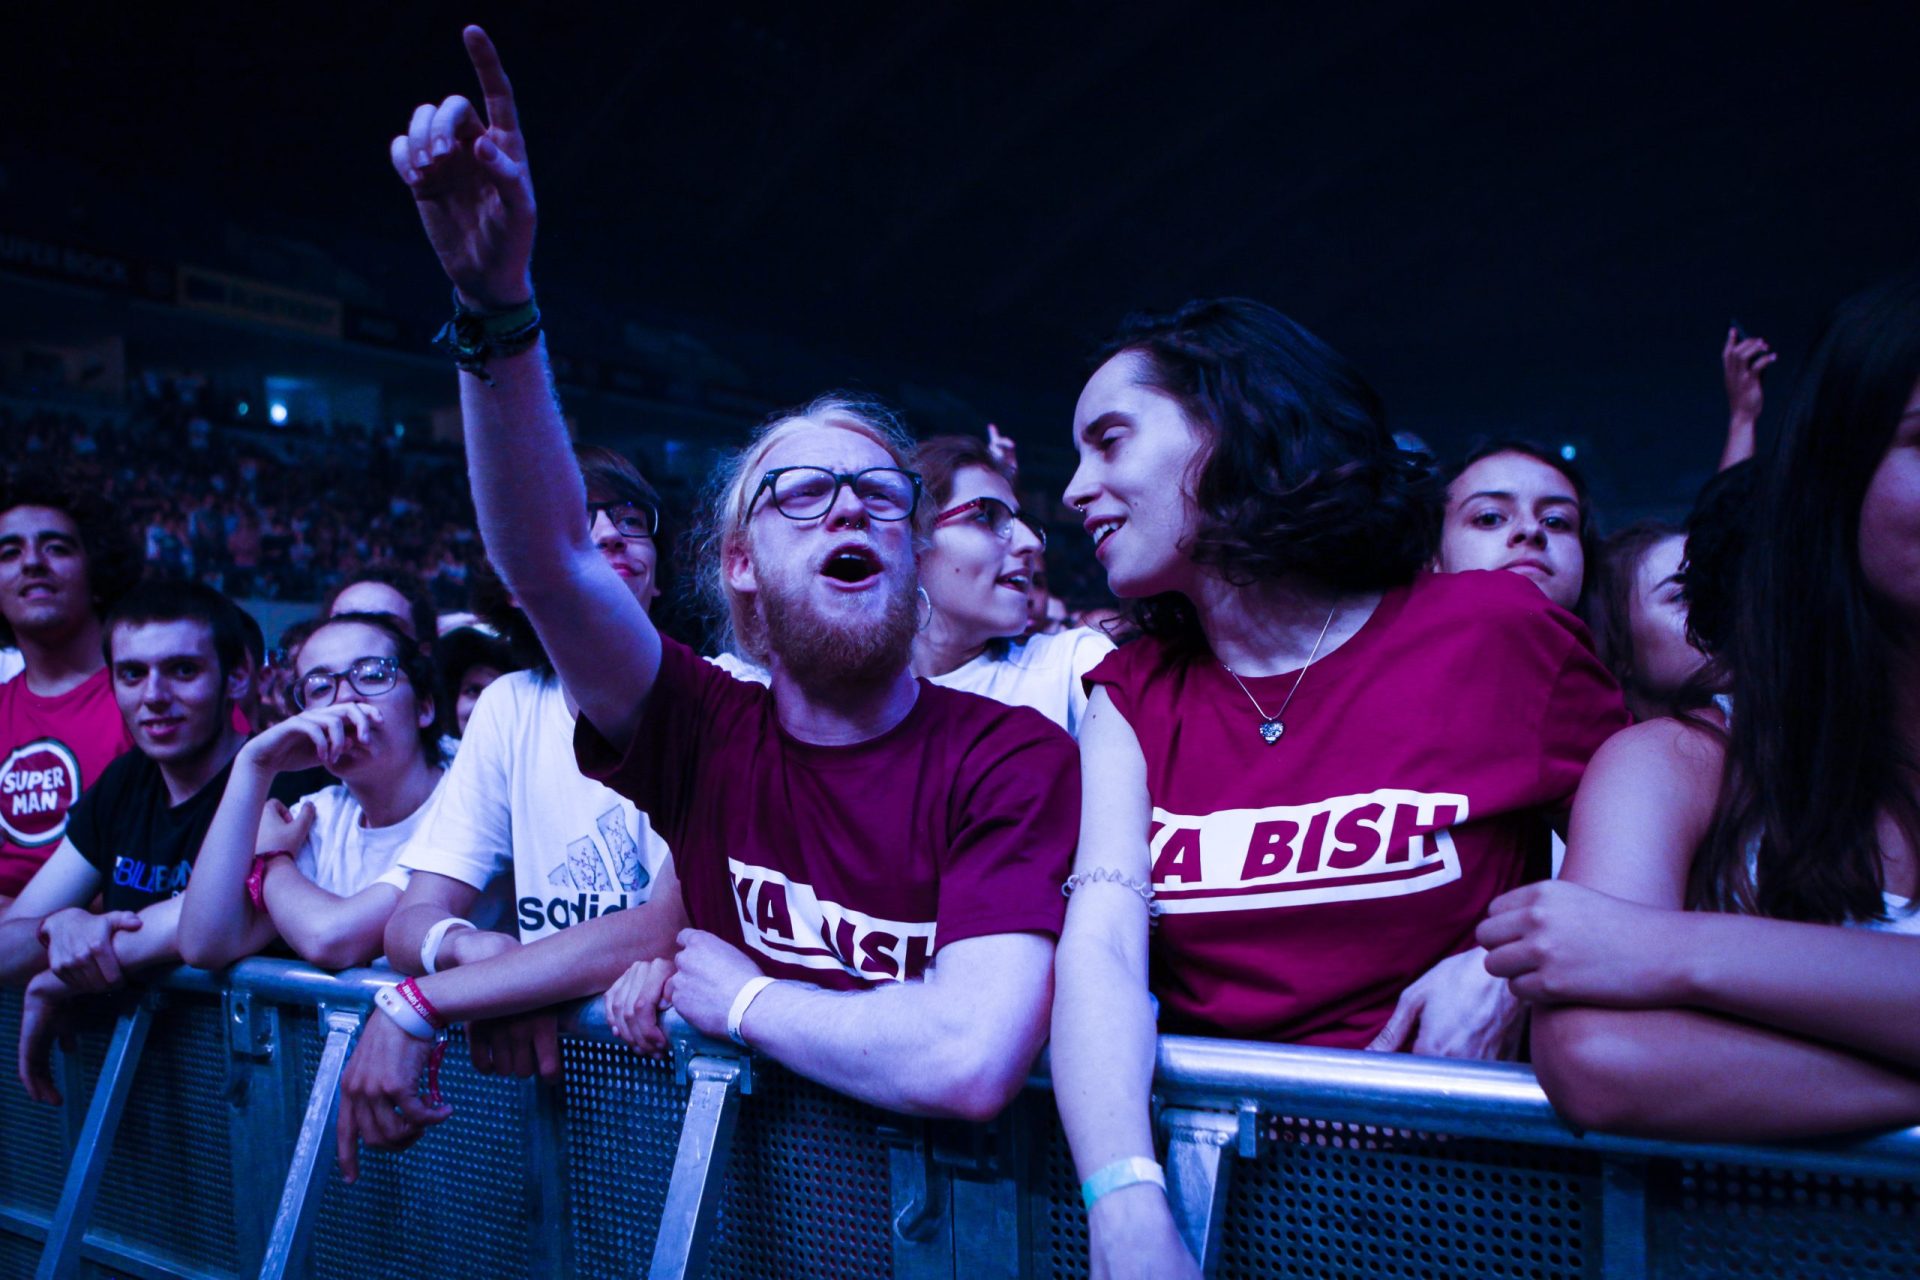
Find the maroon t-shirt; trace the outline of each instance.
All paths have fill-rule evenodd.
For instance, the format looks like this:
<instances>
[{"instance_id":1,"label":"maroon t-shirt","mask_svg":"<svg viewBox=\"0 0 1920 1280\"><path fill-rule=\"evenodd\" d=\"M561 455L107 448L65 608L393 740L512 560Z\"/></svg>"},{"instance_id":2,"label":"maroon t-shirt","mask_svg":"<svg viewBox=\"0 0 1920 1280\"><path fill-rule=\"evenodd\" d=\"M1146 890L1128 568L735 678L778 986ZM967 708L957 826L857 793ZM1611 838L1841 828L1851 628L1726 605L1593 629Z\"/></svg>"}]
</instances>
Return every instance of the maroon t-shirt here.
<instances>
[{"instance_id":1,"label":"maroon t-shirt","mask_svg":"<svg viewBox=\"0 0 1920 1280\"><path fill-rule=\"evenodd\" d=\"M576 750L581 770L636 802L671 848L692 924L743 948L768 974L843 990L920 977L940 946L983 935L1029 931L1057 937L1065 911L1060 885L1068 873L1078 830L1080 787L1076 747L1067 734L1036 712L920 681L916 704L901 723L875 739L849 746L818 746L797 741L780 728L769 689L735 679L674 641L663 639L662 665L635 736L620 753L582 716L576 724Z\"/></svg>"},{"instance_id":2,"label":"maroon t-shirt","mask_svg":"<svg viewBox=\"0 0 1920 1280\"><path fill-rule=\"evenodd\" d=\"M1152 939L1153 981L1167 1031L1355 1048L1377 1036L1405 986L1439 961L1472 945L1473 932L1493 898L1524 881L1529 864L1545 867L1551 814L1567 807L1592 752L1628 721L1617 686L1591 650L1584 626L1524 579L1505 571L1425 576L1387 595L1357 634L1308 669L1284 715L1284 737L1268 746L1249 697L1211 656L1180 658L1152 639L1123 647L1090 672L1137 734L1145 756L1152 813L1149 842L1156 899L1165 910ZM1263 708L1280 708L1297 672L1244 681Z\"/></svg>"},{"instance_id":3,"label":"maroon t-shirt","mask_svg":"<svg viewBox=\"0 0 1920 1280\"><path fill-rule=\"evenodd\" d=\"M104 668L64 693L46 698L30 691L24 673L0 685L0 895L16 896L64 838L69 813L84 789L90 788L110 762L131 746L112 688L110 671Z\"/></svg>"}]
</instances>

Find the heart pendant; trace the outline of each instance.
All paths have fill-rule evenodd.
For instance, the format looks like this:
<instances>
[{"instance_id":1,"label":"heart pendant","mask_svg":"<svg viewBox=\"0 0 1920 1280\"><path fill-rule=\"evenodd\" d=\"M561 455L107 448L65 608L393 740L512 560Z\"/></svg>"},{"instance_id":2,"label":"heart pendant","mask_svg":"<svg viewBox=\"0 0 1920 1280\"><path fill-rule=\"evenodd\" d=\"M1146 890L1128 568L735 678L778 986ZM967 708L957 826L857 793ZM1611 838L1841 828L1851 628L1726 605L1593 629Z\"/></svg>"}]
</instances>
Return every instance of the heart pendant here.
<instances>
[{"instance_id":1,"label":"heart pendant","mask_svg":"<svg viewBox=\"0 0 1920 1280\"><path fill-rule=\"evenodd\" d=\"M1259 729L1260 735L1268 745L1272 745L1280 739L1284 731L1284 726L1278 719L1263 721Z\"/></svg>"}]
</instances>

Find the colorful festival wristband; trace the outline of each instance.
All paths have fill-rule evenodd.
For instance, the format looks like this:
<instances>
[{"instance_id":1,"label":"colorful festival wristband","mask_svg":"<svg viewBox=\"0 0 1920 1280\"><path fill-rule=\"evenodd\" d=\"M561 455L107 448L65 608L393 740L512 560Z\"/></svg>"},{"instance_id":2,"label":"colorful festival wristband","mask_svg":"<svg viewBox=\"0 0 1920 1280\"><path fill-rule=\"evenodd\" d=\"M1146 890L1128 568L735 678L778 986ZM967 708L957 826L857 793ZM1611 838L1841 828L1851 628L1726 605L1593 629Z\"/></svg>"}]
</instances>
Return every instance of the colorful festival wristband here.
<instances>
[{"instance_id":1,"label":"colorful festival wristband","mask_svg":"<svg viewBox=\"0 0 1920 1280\"><path fill-rule=\"evenodd\" d=\"M294 850L276 849L256 853L246 881L246 890L249 902L255 911L265 911L264 886L268 864L277 857L296 857Z\"/></svg>"},{"instance_id":2,"label":"colorful festival wristband","mask_svg":"<svg viewBox=\"0 0 1920 1280\"><path fill-rule=\"evenodd\" d=\"M436 1032L446 1031L451 1024L432 1004L419 988L417 979L409 977L393 988L396 994Z\"/></svg>"},{"instance_id":3,"label":"colorful festival wristband","mask_svg":"<svg viewBox=\"0 0 1920 1280\"><path fill-rule=\"evenodd\" d=\"M1145 1157L1130 1157L1115 1161L1097 1171L1082 1184L1081 1193L1085 1207L1090 1210L1099 1199L1116 1190L1140 1183L1151 1183L1158 1186L1164 1191L1166 1184L1164 1171L1158 1163Z\"/></svg>"},{"instance_id":4,"label":"colorful festival wristband","mask_svg":"<svg viewBox=\"0 0 1920 1280\"><path fill-rule=\"evenodd\" d=\"M403 1032L415 1040L428 1041L437 1039L437 1034L432 1025L391 988L382 988L374 994L375 1005L398 1025Z\"/></svg>"}]
</instances>

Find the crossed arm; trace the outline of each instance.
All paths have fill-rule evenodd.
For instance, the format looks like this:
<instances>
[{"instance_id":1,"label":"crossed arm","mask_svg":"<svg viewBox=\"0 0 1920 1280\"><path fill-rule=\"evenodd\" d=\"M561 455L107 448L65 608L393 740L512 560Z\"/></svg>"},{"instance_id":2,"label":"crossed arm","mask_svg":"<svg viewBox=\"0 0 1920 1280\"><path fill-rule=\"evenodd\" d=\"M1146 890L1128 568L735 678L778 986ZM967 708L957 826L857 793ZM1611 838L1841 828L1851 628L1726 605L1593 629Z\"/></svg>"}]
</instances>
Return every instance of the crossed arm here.
<instances>
[{"instance_id":1,"label":"crossed arm","mask_svg":"<svg viewBox=\"0 0 1920 1280\"><path fill-rule=\"evenodd\" d=\"M180 909L177 897L148 907L137 913L124 911L93 913L86 909L101 888L101 875L70 841L64 841L0 917L0 983L21 987L45 971L51 975L44 991L57 979L63 995L104 991L123 983L126 971L179 960L176 940ZM45 946L38 940L43 920L50 941Z\"/></svg>"},{"instance_id":2,"label":"crossed arm","mask_svg":"<svg viewBox=\"0 0 1920 1280\"><path fill-rule=\"evenodd\" d=\"M1577 798L1563 883L1528 886L1499 900L1481 932L1490 971L1510 979L1516 994L1536 1004L1533 1039L1536 1070L1555 1105L1576 1125L1647 1134L1762 1141L1920 1122L1920 996L1909 978L1920 961L1920 940L1853 929L1681 910L1690 861L1708 829L1720 781L1721 749L1706 733L1673 721L1653 721L1619 734L1594 758Z\"/></svg>"}]
</instances>

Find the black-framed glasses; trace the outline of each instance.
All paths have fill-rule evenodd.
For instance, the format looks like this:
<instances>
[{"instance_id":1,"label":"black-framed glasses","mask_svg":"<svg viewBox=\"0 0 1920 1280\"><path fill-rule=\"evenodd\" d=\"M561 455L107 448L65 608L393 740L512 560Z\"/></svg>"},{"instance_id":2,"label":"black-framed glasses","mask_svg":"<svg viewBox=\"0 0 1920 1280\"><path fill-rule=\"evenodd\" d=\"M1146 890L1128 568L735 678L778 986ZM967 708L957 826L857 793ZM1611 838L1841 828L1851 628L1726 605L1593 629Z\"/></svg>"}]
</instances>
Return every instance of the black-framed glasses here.
<instances>
[{"instance_id":1,"label":"black-framed glasses","mask_svg":"<svg viewBox=\"0 0 1920 1280\"><path fill-rule=\"evenodd\" d=\"M1042 551L1046 548L1047 538L1044 528L1035 520L1023 512L1014 509L1000 499L989 496L980 496L936 514L933 523L937 526L969 515L1003 542L1012 542L1014 522L1024 525L1037 540Z\"/></svg>"},{"instance_id":2,"label":"black-framed glasses","mask_svg":"<svg viewBox=\"0 0 1920 1280\"><path fill-rule=\"evenodd\" d=\"M400 662L390 656L370 656L356 659L343 671L335 672L317 669L301 677L293 688L294 703L302 710L328 706L336 699L340 682L346 680L360 696L371 698L384 695L395 687L400 677Z\"/></svg>"},{"instance_id":3,"label":"black-framed glasses","mask_svg":"<svg viewBox=\"0 0 1920 1280\"><path fill-rule=\"evenodd\" d=\"M776 511L792 520L811 520L825 515L833 506L842 487L850 487L868 515L878 521L900 521L913 516L923 484L919 474L893 467L874 467L851 473L840 473L822 467L796 466L767 470L745 511L750 518L762 494L767 494Z\"/></svg>"},{"instance_id":4,"label":"black-framed glasses","mask_svg":"<svg viewBox=\"0 0 1920 1280\"><path fill-rule=\"evenodd\" d=\"M604 512L615 530L623 538L634 540L652 537L658 533L660 516L657 508L647 503L629 500L600 502L587 501L586 508L590 528L599 513Z\"/></svg>"}]
</instances>

